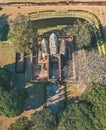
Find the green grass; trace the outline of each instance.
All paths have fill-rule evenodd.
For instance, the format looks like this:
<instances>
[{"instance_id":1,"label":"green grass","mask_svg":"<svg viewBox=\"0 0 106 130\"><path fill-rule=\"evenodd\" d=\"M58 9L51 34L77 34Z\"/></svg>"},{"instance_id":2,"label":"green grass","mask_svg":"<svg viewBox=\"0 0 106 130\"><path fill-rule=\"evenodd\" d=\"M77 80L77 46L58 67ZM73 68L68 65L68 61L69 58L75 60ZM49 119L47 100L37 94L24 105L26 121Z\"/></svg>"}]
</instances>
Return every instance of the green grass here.
<instances>
[{"instance_id":1,"label":"green grass","mask_svg":"<svg viewBox=\"0 0 106 130\"><path fill-rule=\"evenodd\" d=\"M65 29L63 28L67 26L65 25L60 25L62 26L57 26L45 28L41 29L43 28L39 29L38 30L38 34L41 35L42 35L48 32L53 32L57 30L58 31L62 31L60 30Z\"/></svg>"},{"instance_id":2,"label":"green grass","mask_svg":"<svg viewBox=\"0 0 106 130\"><path fill-rule=\"evenodd\" d=\"M55 10L41 10L43 11L39 11L39 13L42 13L49 12L47 13L51 12L55 12Z\"/></svg>"},{"instance_id":3,"label":"green grass","mask_svg":"<svg viewBox=\"0 0 106 130\"><path fill-rule=\"evenodd\" d=\"M28 15L37 14L37 12L30 12L32 13L28 13Z\"/></svg>"}]
</instances>

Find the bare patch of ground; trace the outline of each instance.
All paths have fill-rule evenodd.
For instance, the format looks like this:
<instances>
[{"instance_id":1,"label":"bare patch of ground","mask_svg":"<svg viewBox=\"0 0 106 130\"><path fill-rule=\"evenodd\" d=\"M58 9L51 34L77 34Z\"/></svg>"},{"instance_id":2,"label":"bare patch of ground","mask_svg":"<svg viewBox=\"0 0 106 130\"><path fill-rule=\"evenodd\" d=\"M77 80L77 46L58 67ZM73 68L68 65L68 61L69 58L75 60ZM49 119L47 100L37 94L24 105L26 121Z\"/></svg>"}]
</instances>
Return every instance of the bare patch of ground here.
<instances>
[{"instance_id":1,"label":"bare patch of ground","mask_svg":"<svg viewBox=\"0 0 106 130\"><path fill-rule=\"evenodd\" d=\"M15 57L14 46L11 45L7 43L2 42L4 43L0 43L0 66L4 66L9 64L13 64L15 61Z\"/></svg>"},{"instance_id":2,"label":"bare patch of ground","mask_svg":"<svg viewBox=\"0 0 106 130\"><path fill-rule=\"evenodd\" d=\"M0 130L7 130L11 123L14 123L16 119L17 119L24 116L29 118L27 119L30 119L30 114L31 116L34 112L35 114L35 110L27 110L29 111L25 111L19 116L10 118L6 118L2 116L0 116Z\"/></svg>"},{"instance_id":3,"label":"bare patch of ground","mask_svg":"<svg viewBox=\"0 0 106 130\"><path fill-rule=\"evenodd\" d=\"M70 102L71 98L75 98L81 96L81 95L87 88L87 86L86 85L76 84L72 84L68 83L66 84L67 96L67 100L69 100Z\"/></svg>"}]
</instances>

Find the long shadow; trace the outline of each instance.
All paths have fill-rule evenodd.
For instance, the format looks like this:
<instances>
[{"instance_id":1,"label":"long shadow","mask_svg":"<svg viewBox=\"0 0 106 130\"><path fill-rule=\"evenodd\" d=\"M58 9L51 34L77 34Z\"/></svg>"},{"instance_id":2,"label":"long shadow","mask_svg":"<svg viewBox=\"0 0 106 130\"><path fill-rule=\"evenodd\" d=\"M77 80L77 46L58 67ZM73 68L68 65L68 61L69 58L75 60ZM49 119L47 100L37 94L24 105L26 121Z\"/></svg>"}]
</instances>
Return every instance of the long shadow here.
<instances>
[{"instance_id":1,"label":"long shadow","mask_svg":"<svg viewBox=\"0 0 106 130\"><path fill-rule=\"evenodd\" d=\"M4 14L0 16L0 41L7 41L8 37L9 28L8 17L8 16Z\"/></svg>"},{"instance_id":2,"label":"long shadow","mask_svg":"<svg viewBox=\"0 0 106 130\"><path fill-rule=\"evenodd\" d=\"M102 36L104 40L105 42L106 40L106 26L102 26L102 24L100 27Z\"/></svg>"},{"instance_id":3,"label":"long shadow","mask_svg":"<svg viewBox=\"0 0 106 130\"><path fill-rule=\"evenodd\" d=\"M56 83L51 83L53 84L48 84L46 87L46 100L47 104L46 102L47 107L51 108L52 110L55 114L60 112L60 111L64 110L65 106L65 98L64 94L60 92L61 89L61 91L65 92L64 91L62 88L60 89L60 85L59 87Z\"/></svg>"},{"instance_id":4,"label":"long shadow","mask_svg":"<svg viewBox=\"0 0 106 130\"><path fill-rule=\"evenodd\" d=\"M15 69L16 71L15 67L16 69L16 64L14 63L11 64L5 65L4 68L5 68L11 72L12 78L12 86L15 87L20 87L20 88L24 87L25 83L26 85L25 80L25 73L16 73ZM22 62L21 62L18 64L22 64Z\"/></svg>"},{"instance_id":5,"label":"long shadow","mask_svg":"<svg viewBox=\"0 0 106 130\"><path fill-rule=\"evenodd\" d=\"M44 108L45 96L45 92L44 94L45 88L43 84L31 84L27 89L28 94L28 98L27 99L25 102L25 104L24 109L26 110L35 109L39 109L42 105Z\"/></svg>"},{"instance_id":6,"label":"long shadow","mask_svg":"<svg viewBox=\"0 0 106 130\"><path fill-rule=\"evenodd\" d=\"M23 60L20 61L18 56L18 59L17 56L17 52L16 54L16 58L12 61L16 60L14 61L16 62L2 66L7 69L7 70L11 72L12 76L12 86L15 87L24 87L25 85L26 84L30 81L31 73L30 74L31 69L30 64L31 66L30 61L30 56L28 55L29 56L23 55Z\"/></svg>"}]
</instances>

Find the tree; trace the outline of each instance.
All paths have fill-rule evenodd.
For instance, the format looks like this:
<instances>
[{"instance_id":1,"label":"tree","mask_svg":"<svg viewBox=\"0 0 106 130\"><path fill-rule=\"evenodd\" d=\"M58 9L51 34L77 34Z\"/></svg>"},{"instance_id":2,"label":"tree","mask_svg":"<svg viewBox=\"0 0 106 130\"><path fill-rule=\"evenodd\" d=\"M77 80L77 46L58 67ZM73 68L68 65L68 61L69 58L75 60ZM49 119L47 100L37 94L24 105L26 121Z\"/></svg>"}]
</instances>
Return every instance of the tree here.
<instances>
[{"instance_id":1,"label":"tree","mask_svg":"<svg viewBox=\"0 0 106 130\"><path fill-rule=\"evenodd\" d=\"M100 125L101 125L101 129L102 130L102 129L105 130L106 126L106 119L105 121L106 115L106 85L93 84L92 88L91 88L84 93L81 97L80 99L81 101L85 101L92 104L92 111L95 115L96 119L98 120Z\"/></svg>"},{"instance_id":2,"label":"tree","mask_svg":"<svg viewBox=\"0 0 106 130\"><path fill-rule=\"evenodd\" d=\"M7 39L8 34L9 30L8 17L7 15L3 14L4 15L0 15L0 41L6 41ZM3 8L1 7L0 7L1 10Z\"/></svg>"},{"instance_id":3,"label":"tree","mask_svg":"<svg viewBox=\"0 0 106 130\"><path fill-rule=\"evenodd\" d=\"M21 114L22 110L23 112L23 107L25 99L27 98L27 94L26 89L22 88L24 89L15 88L13 89L9 92L5 91L1 88L0 89L0 115L2 115L8 117L13 117L18 115Z\"/></svg>"},{"instance_id":4,"label":"tree","mask_svg":"<svg viewBox=\"0 0 106 130\"><path fill-rule=\"evenodd\" d=\"M37 30L33 25L33 24L29 19L29 18L21 14L19 14L11 25L10 27L10 31L9 36L10 41L14 42L16 46L16 50L22 52L26 52L27 54L30 50L30 48L31 50L33 45L35 45L35 48L37 48L37 44L36 40L37 36Z\"/></svg>"},{"instance_id":5,"label":"tree","mask_svg":"<svg viewBox=\"0 0 106 130\"><path fill-rule=\"evenodd\" d=\"M36 113L32 115L32 130L55 130L56 125L56 121L55 117L50 109L43 109L45 110Z\"/></svg>"},{"instance_id":6,"label":"tree","mask_svg":"<svg viewBox=\"0 0 106 130\"><path fill-rule=\"evenodd\" d=\"M60 119L57 130L80 130L105 130L106 126L106 120L105 122L106 112L106 94L106 86L100 85L94 85L93 87L88 90L90 91L85 92L80 98L79 102L75 104L70 104L60 117Z\"/></svg>"},{"instance_id":7,"label":"tree","mask_svg":"<svg viewBox=\"0 0 106 130\"><path fill-rule=\"evenodd\" d=\"M4 68L0 68L0 88L1 86L4 90L9 91L11 88L11 74L8 70Z\"/></svg>"},{"instance_id":8,"label":"tree","mask_svg":"<svg viewBox=\"0 0 106 130\"><path fill-rule=\"evenodd\" d=\"M74 43L75 43L77 49L82 49L83 48L90 47L92 44L91 45L93 39L93 46L94 44L95 46L94 36L95 38L94 30L92 26L91 26L89 22L86 21L82 21L78 19L79 20L76 20L74 24L72 25L74 26L68 26L66 30L65 31L66 34L70 34L73 35L74 39Z\"/></svg>"},{"instance_id":9,"label":"tree","mask_svg":"<svg viewBox=\"0 0 106 130\"><path fill-rule=\"evenodd\" d=\"M31 122L29 121L27 117L22 117L18 119L14 122L16 123L12 123L8 129L9 130L30 130L31 127L30 126Z\"/></svg>"},{"instance_id":10,"label":"tree","mask_svg":"<svg viewBox=\"0 0 106 130\"><path fill-rule=\"evenodd\" d=\"M93 126L92 122L94 118L94 116L91 111L89 106L88 106L84 103L77 103L79 104L75 104L69 105L67 109L63 112L62 116L60 116L59 123L57 130L96 130L94 124Z\"/></svg>"}]
</instances>

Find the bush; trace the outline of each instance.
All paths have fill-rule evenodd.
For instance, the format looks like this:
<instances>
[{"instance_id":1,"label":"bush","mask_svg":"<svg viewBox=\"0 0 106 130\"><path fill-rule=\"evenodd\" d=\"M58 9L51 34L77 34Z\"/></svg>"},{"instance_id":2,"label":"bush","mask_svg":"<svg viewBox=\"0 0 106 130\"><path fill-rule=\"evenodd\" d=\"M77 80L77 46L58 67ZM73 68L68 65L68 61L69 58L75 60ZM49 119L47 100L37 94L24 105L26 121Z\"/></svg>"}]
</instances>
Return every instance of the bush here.
<instances>
[{"instance_id":1,"label":"bush","mask_svg":"<svg viewBox=\"0 0 106 130\"><path fill-rule=\"evenodd\" d=\"M4 68L0 68L0 88L1 86L4 90L9 91L11 88L11 74L8 70Z\"/></svg>"},{"instance_id":2,"label":"bush","mask_svg":"<svg viewBox=\"0 0 106 130\"><path fill-rule=\"evenodd\" d=\"M106 95L106 85L95 85L94 83L93 87L86 91L81 97L79 102L75 104L70 104L67 108L62 114L59 119L59 122L57 130L89 130L105 130L106 126L105 117L106 113L105 109Z\"/></svg>"},{"instance_id":3,"label":"bush","mask_svg":"<svg viewBox=\"0 0 106 130\"><path fill-rule=\"evenodd\" d=\"M27 117L22 117L18 119L17 119L15 123L12 123L8 129L9 130L29 130L30 128L30 122Z\"/></svg>"},{"instance_id":4,"label":"bush","mask_svg":"<svg viewBox=\"0 0 106 130\"><path fill-rule=\"evenodd\" d=\"M22 89L16 88L10 91L11 92L4 91L1 87L0 89L0 115L2 115L6 117L13 117L17 116L23 112L23 108L24 102L27 97L27 94L26 89Z\"/></svg>"},{"instance_id":5,"label":"bush","mask_svg":"<svg viewBox=\"0 0 106 130\"><path fill-rule=\"evenodd\" d=\"M50 109L44 109L43 111L39 112L36 113L32 115L32 130L36 130L34 129L39 130L55 130L56 126L56 121L55 117Z\"/></svg>"}]
</instances>

